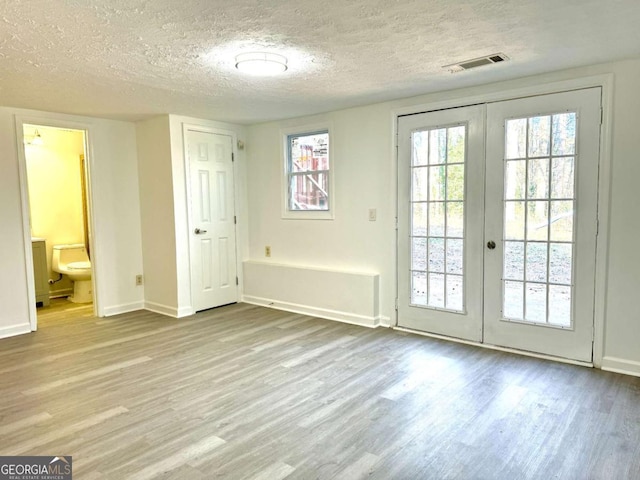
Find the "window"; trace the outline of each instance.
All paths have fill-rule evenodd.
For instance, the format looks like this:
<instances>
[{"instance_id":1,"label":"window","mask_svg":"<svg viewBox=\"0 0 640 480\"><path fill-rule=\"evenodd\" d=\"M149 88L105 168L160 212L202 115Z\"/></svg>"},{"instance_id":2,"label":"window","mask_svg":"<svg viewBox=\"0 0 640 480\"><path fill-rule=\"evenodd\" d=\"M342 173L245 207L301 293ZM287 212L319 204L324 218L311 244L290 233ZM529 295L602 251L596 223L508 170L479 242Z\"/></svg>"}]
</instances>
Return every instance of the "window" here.
<instances>
[{"instance_id":1,"label":"window","mask_svg":"<svg viewBox=\"0 0 640 480\"><path fill-rule=\"evenodd\" d=\"M331 187L331 164L329 143L330 139L329 128L324 128L302 133L285 134L285 159L286 195L284 216L290 218L331 218L332 202Z\"/></svg>"}]
</instances>

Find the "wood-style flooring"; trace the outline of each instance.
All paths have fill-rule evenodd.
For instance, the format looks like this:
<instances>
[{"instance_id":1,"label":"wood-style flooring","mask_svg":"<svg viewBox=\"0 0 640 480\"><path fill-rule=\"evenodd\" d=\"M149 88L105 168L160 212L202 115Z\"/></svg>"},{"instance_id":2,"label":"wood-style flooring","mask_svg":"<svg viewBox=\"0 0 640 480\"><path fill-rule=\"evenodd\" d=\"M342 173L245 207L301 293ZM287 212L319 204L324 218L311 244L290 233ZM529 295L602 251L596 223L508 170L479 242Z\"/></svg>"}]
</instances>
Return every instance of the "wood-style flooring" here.
<instances>
[{"instance_id":1,"label":"wood-style flooring","mask_svg":"<svg viewBox=\"0 0 640 480\"><path fill-rule=\"evenodd\" d=\"M61 307L59 301L41 314L37 333L0 340L0 455L73 455L74 479L332 479L640 479L640 379L432 339L384 329L369 329L243 304L227 306L178 320L143 311L106 318L93 318L92 306Z\"/></svg>"}]
</instances>

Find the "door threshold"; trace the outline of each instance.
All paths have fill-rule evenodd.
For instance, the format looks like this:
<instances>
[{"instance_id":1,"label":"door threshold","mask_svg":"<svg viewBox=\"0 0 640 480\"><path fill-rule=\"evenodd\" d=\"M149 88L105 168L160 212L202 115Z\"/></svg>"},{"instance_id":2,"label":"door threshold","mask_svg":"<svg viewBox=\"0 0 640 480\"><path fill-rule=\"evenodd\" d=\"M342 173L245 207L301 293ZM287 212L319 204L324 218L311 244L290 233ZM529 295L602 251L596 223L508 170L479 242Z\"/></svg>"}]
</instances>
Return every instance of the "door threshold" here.
<instances>
[{"instance_id":1,"label":"door threshold","mask_svg":"<svg viewBox=\"0 0 640 480\"><path fill-rule=\"evenodd\" d=\"M453 342L468 345L525 356L568 364L586 367L590 368L594 368L593 363L560 357L511 348L493 345L442 335L416 330L398 326L393 327L393 329L399 331Z\"/></svg>"}]
</instances>

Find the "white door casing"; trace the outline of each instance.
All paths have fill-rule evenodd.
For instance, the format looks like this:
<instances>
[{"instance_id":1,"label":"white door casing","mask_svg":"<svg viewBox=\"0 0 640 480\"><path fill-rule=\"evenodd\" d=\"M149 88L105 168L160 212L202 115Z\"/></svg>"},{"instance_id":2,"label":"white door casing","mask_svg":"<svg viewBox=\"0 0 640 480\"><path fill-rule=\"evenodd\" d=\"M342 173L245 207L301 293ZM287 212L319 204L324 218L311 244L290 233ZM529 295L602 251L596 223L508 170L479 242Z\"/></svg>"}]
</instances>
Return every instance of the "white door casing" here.
<instances>
[{"instance_id":1,"label":"white door casing","mask_svg":"<svg viewBox=\"0 0 640 480\"><path fill-rule=\"evenodd\" d=\"M238 300L234 195L233 142L232 136L186 128L185 135L187 158L189 167L190 215L190 256L192 299L194 312L236 302Z\"/></svg>"}]
</instances>

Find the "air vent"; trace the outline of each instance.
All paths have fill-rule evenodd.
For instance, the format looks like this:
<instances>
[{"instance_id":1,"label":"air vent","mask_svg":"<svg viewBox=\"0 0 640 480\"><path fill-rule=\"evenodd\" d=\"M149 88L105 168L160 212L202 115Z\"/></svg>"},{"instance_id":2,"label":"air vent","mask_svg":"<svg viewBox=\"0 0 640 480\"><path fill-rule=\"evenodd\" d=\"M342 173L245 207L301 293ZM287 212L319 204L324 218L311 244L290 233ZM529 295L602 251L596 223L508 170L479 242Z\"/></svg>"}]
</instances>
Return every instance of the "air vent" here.
<instances>
[{"instance_id":1,"label":"air vent","mask_svg":"<svg viewBox=\"0 0 640 480\"><path fill-rule=\"evenodd\" d=\"M501 53L499 53L490 55L469 60L454 64L443 66L442 68L448 69L451 73L460 72L466 70L496 63L503 62L509 60L507 56Z\"/></svg>"}]
</instances>

